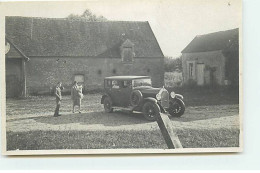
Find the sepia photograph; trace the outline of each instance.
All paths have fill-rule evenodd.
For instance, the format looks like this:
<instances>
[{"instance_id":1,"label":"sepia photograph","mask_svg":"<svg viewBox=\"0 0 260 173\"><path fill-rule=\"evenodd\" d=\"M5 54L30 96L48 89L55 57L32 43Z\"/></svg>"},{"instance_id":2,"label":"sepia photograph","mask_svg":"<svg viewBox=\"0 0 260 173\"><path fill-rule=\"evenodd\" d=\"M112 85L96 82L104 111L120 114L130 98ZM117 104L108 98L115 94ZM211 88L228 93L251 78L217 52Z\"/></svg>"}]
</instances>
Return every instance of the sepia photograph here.
<instances>
[{"instance_id":1,"label":"sepia photograph","mask_svg":"<svg viewBox=\"0 0 260 173\"><path fill-rule=\"evenodd\" d=\"M164 0L140 1L98 0L100 1L14 2L0 2L1 13L1 61L2 69L1 74L2 154L7 155L54 154L88 154L187 153L238 152L243 151L242 92L242 4L241 0Z\"/></svg>"}]
</instances>

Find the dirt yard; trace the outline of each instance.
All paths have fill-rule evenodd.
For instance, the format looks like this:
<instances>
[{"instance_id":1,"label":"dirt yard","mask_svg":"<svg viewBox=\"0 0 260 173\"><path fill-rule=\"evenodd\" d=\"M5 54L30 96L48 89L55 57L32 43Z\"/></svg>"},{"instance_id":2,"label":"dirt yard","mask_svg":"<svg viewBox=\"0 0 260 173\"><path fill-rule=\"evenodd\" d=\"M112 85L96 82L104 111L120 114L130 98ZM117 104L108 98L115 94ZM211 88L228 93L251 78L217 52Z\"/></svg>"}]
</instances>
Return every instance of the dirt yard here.
<instances>
[{"instance_id":1,"label":"dirt yard","mask_svg":"<svg viewBox=\"0 0 260 173\"><path fill-rule=\"evenodd\" d=\"M77 138L80 138L80 133L85 132L95 134L95 141L99 137L100 139L109 134L111 135L117 132L118 137L126 135L131 142L134 139L131 139L133 134L146 134L146 138L150 134L156 133L157 138L148 140L160 140L159 144L155 142L155 144L144 144L136 148L142 147L149 148L154 146L165 148L165 145L156 122L147 122L140 113L132 113L122 110L117 110L113 113L109 114L104 113L103 107L100 103L101 94L89 94L84 97L82 104L82 114L76 113L72 114L72 109L70 97L68 96L63 97L61 109L62 116L58 117L53 117L53 113L55 108L55 98L50 96L40 97L33 97L25 100L7 99L6 108L7 145L9 149L28 149L29 144L21 146L22 141L21 136L33 135L32 133L46 134L45 138L50 138L47 134L68 132L68 134L77 132ZM238 104L213 105L199 106L195 105L187 106L185 114L180 118L171 118L173 126L177 128L183 141L186 141L188 147L203 147L203 145L197 144L194 146L188 137L190 135L196 131L213 135L212 140L216 140L214 136L217 132L224 131L224 133L228 132L228 138L236 141L234 145L229 142L223 145L225 146L238 146L239 128L239 108ZM29 149L40 149L44 148L44 139L40 145L41 147L33 145ZM136 147L133 146L117 144L118 148ZM205 140L205 134L201 136L201 141ZM119 139L113 136L114 142ZM111 148L109 143L107 144L107 148ZM78 146L77 148L84 148L84 146ZM101 144L100 148L105 147ZM64 148L64 146L60 146L59 148ZM215 146L223 146L221 144ZM97 145L91 147L96 148Z\"/></svg>"}]
</instances>

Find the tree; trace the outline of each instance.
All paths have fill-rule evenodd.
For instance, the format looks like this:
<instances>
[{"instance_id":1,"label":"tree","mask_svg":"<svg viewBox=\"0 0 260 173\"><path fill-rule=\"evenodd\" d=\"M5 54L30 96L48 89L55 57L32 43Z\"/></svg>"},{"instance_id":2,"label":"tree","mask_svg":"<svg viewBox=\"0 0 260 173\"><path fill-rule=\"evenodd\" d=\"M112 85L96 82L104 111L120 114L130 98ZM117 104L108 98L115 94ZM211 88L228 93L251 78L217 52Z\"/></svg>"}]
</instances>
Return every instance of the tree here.
<instances>
[{"instance_id":1,"label":"tree","mask_svg":"<svg viewBox=\"0 0 260 173\"><path fill-rule=\"evenodd\" d=\"M88 9L87 9L82 13L84 14L80 15L70 14L67 18L70 20L78 20L93 21L107 21L107 19L103 16L102 15L98 16L94 14Z\"/></svg>"},{"instance_id":2,"label":"tree","mask_svg":"<svg viewBox=\"0 0 260 173\"><path fill-rule=\"evenodd\" d=\"M177 70L177 69L181 71L182 71L182 62L181 57L174 58L170 57L165 57L164 60L164 66L165 72L172 72Z\"/></svg>"}]
</instances>

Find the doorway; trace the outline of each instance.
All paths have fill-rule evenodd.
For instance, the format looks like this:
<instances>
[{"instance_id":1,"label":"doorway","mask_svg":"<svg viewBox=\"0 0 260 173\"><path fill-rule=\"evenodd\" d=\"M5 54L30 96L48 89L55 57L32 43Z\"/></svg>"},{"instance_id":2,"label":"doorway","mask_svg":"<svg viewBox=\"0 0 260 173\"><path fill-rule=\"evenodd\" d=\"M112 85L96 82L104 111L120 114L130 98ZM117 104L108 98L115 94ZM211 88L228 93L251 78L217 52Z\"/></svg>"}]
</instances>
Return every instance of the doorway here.
<instances>
[{"instance_id":1,"label":"doorway","mask_svg":"<svg viewBox=\"0 0 260 173\"><path fill-rule=\"evenodd\" d=\"M202 86L204 85L204 72L205 64L197 64L197 85Z\"/></svg>"},{"instance_id":2,"label":"doorway","mask_svg":"<svg viewBox=\"0 0 260 173\"><path fill-rule=\"evenodd\" d=\"M7 75L6 78L6 97L19 97L21 94L21 83L19 81L18 77L15 75Z\"/></svg>"},{"instance_id":3,"label":"doorway","mask_svg":"<svg viewBox=\"0 0 260 173\"><path fill-rule=\"evenodd\" d=\"M84 89L84 75L78 74L74 76L74 81L75 81L80 85L83 87L83 91Z\"/></svg>"}]
</instances>

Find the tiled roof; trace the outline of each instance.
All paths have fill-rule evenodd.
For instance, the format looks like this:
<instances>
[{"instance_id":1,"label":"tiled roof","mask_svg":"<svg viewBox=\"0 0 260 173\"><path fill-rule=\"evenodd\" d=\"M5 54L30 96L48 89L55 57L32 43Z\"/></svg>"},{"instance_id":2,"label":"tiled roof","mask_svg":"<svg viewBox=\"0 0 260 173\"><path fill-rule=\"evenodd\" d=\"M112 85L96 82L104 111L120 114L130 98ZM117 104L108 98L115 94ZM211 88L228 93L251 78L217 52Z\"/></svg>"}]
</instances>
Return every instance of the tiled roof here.
<instances>
[{"instance_id":1,"label":"tiled roof","mask_svg":"<svg viewBox=\"0 0 260 173\"><path fill-rule=\"evenodd\" d=\"M128 38L134 45L135 57L163 57L163 54L153 33L148 22L117 21L99 22L92 22L63 19L43 18L19 17L6 17L6 36L25 54L30 57L33 56L74 56L97 57L120 57L120 45Z\"/></svg>"},{"instance_id":2,"label":"tiled roof","mask_svg":"<svg viewBox=\"0 0 260 173\"><path fill-rule=\"evenodd\" d=\"M234 44L237 45L239 36L239 30L238 28L230 30L217 32L204 35L200 35L195 37L183 50L182 53L204 52L220 50L224 50L232 48L234 47L232 47Z\"/></svg>"}]
</instances>

